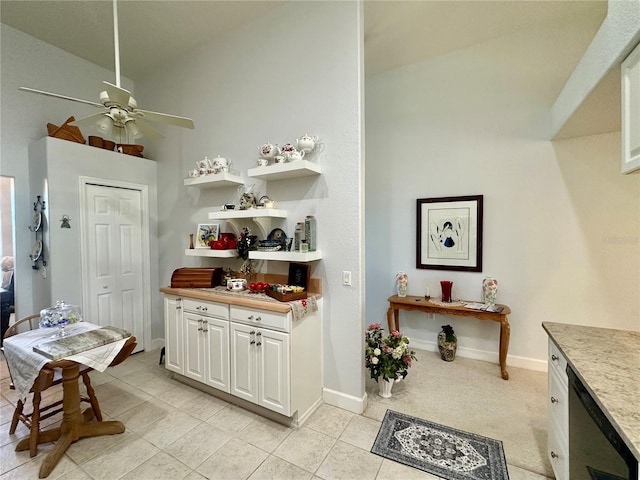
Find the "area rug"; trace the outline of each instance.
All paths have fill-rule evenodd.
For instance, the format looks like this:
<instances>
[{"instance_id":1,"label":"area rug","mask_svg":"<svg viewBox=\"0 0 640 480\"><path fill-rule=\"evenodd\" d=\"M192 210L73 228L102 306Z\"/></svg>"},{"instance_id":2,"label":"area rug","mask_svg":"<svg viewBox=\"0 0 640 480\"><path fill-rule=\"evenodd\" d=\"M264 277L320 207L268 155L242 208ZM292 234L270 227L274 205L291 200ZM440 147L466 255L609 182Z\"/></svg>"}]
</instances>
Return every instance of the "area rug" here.
<instances>
[{"instance_id":1,"label":"area rug","mask_svg":"<svg viewBox=\"0 0 640 480\"><path fill-rule=\"evenodd\" d=\"M387 410L371 452L389 459L424 471L447 480L508 480L509 476L501 441L448 427L390 410Z\"/></svg>"}]
</instances>

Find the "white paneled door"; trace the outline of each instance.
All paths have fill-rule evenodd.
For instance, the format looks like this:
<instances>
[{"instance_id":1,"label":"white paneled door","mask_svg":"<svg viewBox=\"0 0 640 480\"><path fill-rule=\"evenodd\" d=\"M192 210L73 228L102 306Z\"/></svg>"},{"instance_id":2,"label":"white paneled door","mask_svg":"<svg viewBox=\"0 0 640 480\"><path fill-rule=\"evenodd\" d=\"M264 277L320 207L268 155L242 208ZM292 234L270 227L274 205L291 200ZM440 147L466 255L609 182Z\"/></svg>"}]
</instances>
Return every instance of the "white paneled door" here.
<instances>
[{"instance_id":1,"label":"white paneled door","mask_svg":"<svg viewBox=\"0 0 640 480\"><path fill-rule=\"evenodd\" d=\"M138 340L137 350L141 350L143 345L143 271L142 248L142 196L139 190L90 184L85 184L86 245L84 251L88 277L84 287L88 289L86 297L88 303L84 308L84 316L87 321L105 326L113 326L129 330Z\"/></svg>"}]
</instances>

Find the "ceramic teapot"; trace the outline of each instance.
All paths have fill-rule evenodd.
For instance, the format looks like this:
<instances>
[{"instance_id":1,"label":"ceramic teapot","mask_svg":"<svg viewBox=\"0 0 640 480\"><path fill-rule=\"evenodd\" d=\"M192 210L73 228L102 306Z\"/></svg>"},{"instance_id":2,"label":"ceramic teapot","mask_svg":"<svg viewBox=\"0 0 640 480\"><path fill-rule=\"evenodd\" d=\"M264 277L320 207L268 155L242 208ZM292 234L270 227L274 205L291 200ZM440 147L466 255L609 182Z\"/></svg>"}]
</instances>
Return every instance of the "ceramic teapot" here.
<instances>
[{"instance_id":1,"label":"ceramic teapot","mask_svg":"<svg viewBox=\"0 0 640 480\"><path fill-rule=\"evenodd\" d=\"M287 153L287 158L289 162L300 160L305 157L305 151L300 151L294 150L292 151Z\"/></svg>"},{"instance_id":2,"label":"ceramic teapot","mask_svg":"<svg viewBox=\"0 0 640 480\"><path fill-rule=\"evenodd\" d=\"M233 291L242 291L246 289L247 287L247 283L246 279L231 279L227 281L227 289Z\"/></svg>"},{"instance_id":3,"label":"ceramic teapot","mask_svg":"<svg viewBox=\"0 0 640 480\"><path fill-rule=\"evenodd\" d=\"M296 151L296 147L295 147L290 143L288 143L281 147L281 151L283 155L287 155L292 152L295 151Z\"/></svg>"},{"instance_id":4,"label":"ceramic teapot","mask_svg":"<svg viewBox=\"0 0 640 480\"><path fill-rule=\"evenodd\" d=\"M258 147L261 157L270 160L272 160L275 156L280 154L280 150L277 145L274 145L268 142Z\"/></svg>"},{"instance_id":5,"label":"ceramic teapot","mask_svg":"<svg viewBox=\"0 0 640 480\"><path fill-rule=\"evenodd\" d=\"M315 147L318 140L318 136L312 136L305 134L296 140L297 149L301 151L307 153L311 152Z\"/></svg>"},{"instance_id":6,"label":"ceramic teapot","mask_svg":"<svg viewBox=\"0 0 640 480\"><path fill-rule=\"evenodd\" d=\"M217 157L213 159L212 163L214 168L218 171L228 171L231 163L229 159L222 157L219 154Z\"/></svg>"},{"instance_id":7,"label":"ceramic teapot","mask_svg":"<svg viewBox=\"0 0 640 480\"><path fill-rule=\"evenodd\" d=\"M203 174L209 173L209 171L213 169L213 164L211 160L207 157L205 155L205 158L196 162L200 175L205 175Z\"/></svg>"}]
</instances>

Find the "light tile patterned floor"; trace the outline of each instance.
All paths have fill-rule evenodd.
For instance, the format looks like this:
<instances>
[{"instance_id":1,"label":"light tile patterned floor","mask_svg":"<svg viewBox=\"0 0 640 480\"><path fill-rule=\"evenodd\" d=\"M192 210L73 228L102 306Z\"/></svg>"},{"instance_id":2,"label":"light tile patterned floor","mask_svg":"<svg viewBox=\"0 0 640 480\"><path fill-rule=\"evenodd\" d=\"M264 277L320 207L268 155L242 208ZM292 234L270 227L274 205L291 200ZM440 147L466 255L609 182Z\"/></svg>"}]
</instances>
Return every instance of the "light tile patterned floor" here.
<instances>
[{"instance_id":1,"label":"light tile patterned floor","mask_svg":"<svg viewBox=\"0 0 640 480\"><path fill-rule=\"evenodd\" d=\"M363 479L425 479L436 478L417 470L382 458L369 452L380 426L380 420L386 408L412 410L422 374L437 374L440 360L433 360L431 352L420 353L424 364L415 365L408 380L388 402L375 396L375 382L368 381L369 407L363 416L325 404L298 430L290 429L173 380L163 367L158 365L159 350L134 355L122 364L103 373L93 372L91 376L105 419L118 419L126 424L124 434L80 440L70 447L49 478L71 480L104 479L158 480L199 479ZM10 389L4 358L1 363L0 436L0 480L38 478L39 465L52 444L41 445L37 456L30 460L28 452L14 452L15 442L28 432L22 425L15 436L7 435L16 397ZM510 480L538 480L546 477L509 464ZM498 366L464 359L462 366L486 370L488 377L498 376ZM448 408L457 408L457 415L468 414L470 398L461 408L453 401ZM523 388L517 381L508 388ZM49 423L60 422L54 416ZM506 389L498 380L495 385ZM412 384L415 390L408 396Z\"/></svg>"}]
</instances>

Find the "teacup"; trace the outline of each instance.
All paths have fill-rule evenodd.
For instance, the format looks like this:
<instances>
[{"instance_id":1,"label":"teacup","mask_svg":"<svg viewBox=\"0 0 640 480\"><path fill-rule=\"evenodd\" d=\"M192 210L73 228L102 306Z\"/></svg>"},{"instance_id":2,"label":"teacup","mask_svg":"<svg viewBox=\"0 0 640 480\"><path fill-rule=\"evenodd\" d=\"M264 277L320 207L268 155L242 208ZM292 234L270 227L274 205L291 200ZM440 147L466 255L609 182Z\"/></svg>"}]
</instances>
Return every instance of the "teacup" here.
<instances>
[{"instance_id":1,"label":"teacup","mask_svg":"<svg viewBox=\"0 0 640 480\"><path fill-rule=\"evenodd\" d=\"M274 158L274 162L277 164L284 163L285 161L285 157L282 155L276 155Z\"/></svg>"},{"instance_id":2,"label":"teacup","mask_svg":"<svg viewBox=\"0 0 640 480\"><path fill-rule=\"evenodd\" d=\"M263 158L259 158L257 161L257 165L260 167L264 167L268 165L269 163L268 159Z\"/></svg>"},{"instance_id":3,"label":"teacup","mask_svg":"<svg viewBox=\"0 0 640 480\"><path fill-rule=\"evenodd\" d=\"M199 170L197 169L192 169L188 171L188 176L194 178L199 176Z\"/></svg>"},{"instance_id":4,"label":"teacup","mask_svg":"<svg viewBox=\"0 0 640 480\"><path fill-rule=\"evenodd\" d=\"M227 288L228 290L239 291L245 290L247 287L247 283L246 279L231 279L227 281Z\"/></svg>"}]
</instances>

